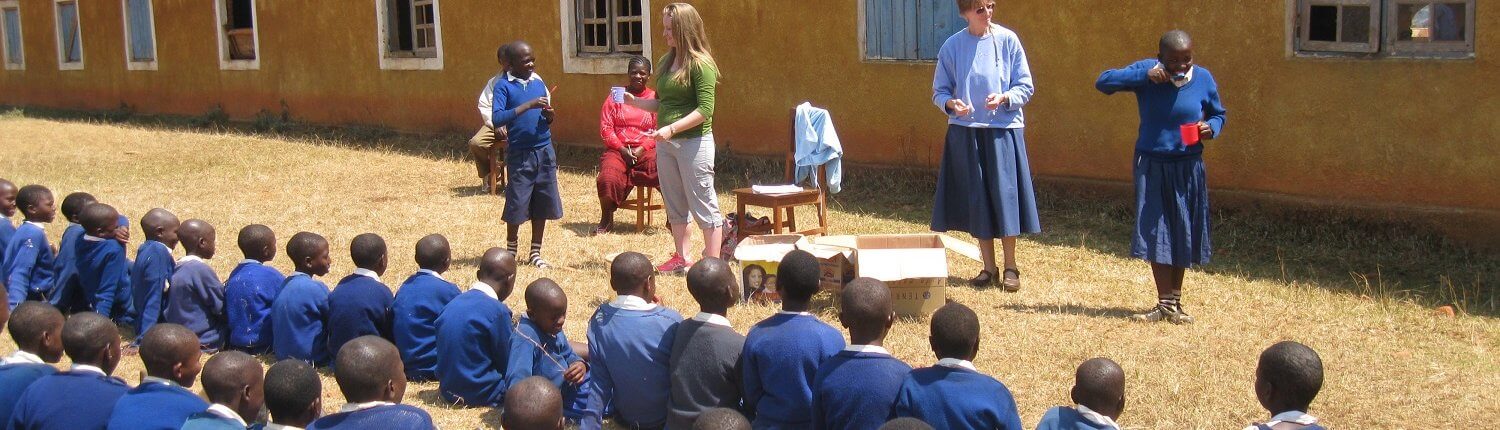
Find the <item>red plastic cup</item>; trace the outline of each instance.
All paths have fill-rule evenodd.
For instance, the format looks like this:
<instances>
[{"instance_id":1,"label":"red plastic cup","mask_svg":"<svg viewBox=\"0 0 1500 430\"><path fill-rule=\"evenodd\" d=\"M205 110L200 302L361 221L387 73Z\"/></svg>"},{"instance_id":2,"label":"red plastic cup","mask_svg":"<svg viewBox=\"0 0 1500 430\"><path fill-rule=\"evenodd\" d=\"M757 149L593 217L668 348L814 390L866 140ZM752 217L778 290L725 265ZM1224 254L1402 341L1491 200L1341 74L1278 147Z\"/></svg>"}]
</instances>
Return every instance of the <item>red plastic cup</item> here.
<instances>
[{"instance_id":1,"label":"red plastic cup","mask_svg":"<svg viewBox=\"0 0 1500 430\"><path fill-rule=\"evenodd\" d=\"M1185 146L1192 146L1200 143L1200 132L1199 123L1193 123L1180 125L1180 132L1182 140Z\"/></svg>"}]
</instances>

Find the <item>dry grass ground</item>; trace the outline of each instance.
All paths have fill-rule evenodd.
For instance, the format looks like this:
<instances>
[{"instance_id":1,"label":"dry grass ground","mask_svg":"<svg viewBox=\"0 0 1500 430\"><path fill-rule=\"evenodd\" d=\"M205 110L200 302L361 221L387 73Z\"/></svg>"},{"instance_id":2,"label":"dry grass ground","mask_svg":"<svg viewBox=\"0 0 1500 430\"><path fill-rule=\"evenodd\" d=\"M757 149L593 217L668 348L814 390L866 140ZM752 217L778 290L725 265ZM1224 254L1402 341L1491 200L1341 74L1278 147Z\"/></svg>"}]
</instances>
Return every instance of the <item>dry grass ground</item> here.
<instances>
[{"instance_id":1,"label":"dry grass ground","mask_svg":"<svg viewBox=\"0 0 1500 430\"><path fill-rule=\"evenodd\" d=\"M977 366L1013 389L1024 422L1031 426L1051 406L1067 403L1074 366L1092 356L1108 356L1128 371L1128 408L1121 421L1129 428L1234 428L1264 417L1251 391L1256 356L1265 347L1284 338L1304 342L1322 353L1328 376L1312 412L1340 428L1447 428L1500 421L1500 320L1495 319L1496 256L1458 249L1424 233L1318 214L1289 218L1225 211L1216 214L1216 264L1188 273L1186 303L1199 316L1197 325L1137 324L1122 318L1154 300L1147 265L1126 256L1130 212L1122 197L1043 189L1045 234L1023 239L1019 250L1026 288L1017 294L968 288L959 279L978 271L977 263L953 257L950 296L973 307L982 318L984 339ZM478 194L471 164L456 158L461 140L400 137L375 143L302 138L280 138L165 128L111 125L38 119L12 113L0 120L0 175L20 184L44 183L58 195L85 190L136 218L152 207L167 207L183 219L202 218L218 227L221 252L211 263L223 277L240 258L232 238L241 225L269 224L283 241L297 230L317 231L332 240L335 263L329 283L350 272L347 244L356 233L377 232L387 239L393 254L385 281L394 288L416 268L411 256L414 241L427 233L443 233L454 243L455 265L446 277L464 287L473 280L475 256L503 242L499 198ZM566 335L582 341L588 314L609 296L603 255L632 249L661 260L671 251L664 230L587 237L597 217L591 151L564 150L565 219L550 226L546 253L559 270L521 269L523 284L543 275L556 279L572 298ZM929 174L852 170L846 178L849 190L836 199L831 219L839 233L925 232L931 185ZM451 409L440 403L434 383L409 385L406 402L428 408L442 428L497 427L499 415L488 409ZM925 319L898 322L886 344L899 358L918 366L931 364ZM721 163L721 191L772 170L763 162L738 160ZM662 277L658 285L666 304L689 316L697 310L680 277ZM774 310L764 306L743 306L732 309L729 317L741 332ZM1470 311L1455 318L1434 317L1430 304L1460 300ZM324 407L330 413L344 402L332 378L324 375ZM116 372L134 383L143 366L132 356ZM10 354L15 344L0 336L0 353ZM65 226L57 222L47 229L54 242ZM519 312L524 306L517 293L506 302ZM273 265L288 272L290 263L280 255ZM825 309L820 316L836 325L836 315Z\"/></svg>"}]
</instances>

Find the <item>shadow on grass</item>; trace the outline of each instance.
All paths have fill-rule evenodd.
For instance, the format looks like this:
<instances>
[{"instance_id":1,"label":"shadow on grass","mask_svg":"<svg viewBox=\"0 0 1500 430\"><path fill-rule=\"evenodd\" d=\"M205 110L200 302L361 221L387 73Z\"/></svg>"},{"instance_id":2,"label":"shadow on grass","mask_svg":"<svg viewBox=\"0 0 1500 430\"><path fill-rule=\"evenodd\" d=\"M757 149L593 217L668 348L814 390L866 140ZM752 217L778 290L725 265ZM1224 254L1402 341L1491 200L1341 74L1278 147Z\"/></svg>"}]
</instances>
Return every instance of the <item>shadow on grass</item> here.
<instances>
[{"instance_id":1,"label":"shadow on grass","mask_svg":"<svg viewBox=\"0 0 1500 430\"><path fill-rule=\"evenodd\" d=\"M469 185L450 187L449 191L453 197L462 198L485 196L491 195L483 189L481 184L476 180L474 185ZM502 197L497 195L497 199Z\"/></svg>"},{"instance_id":2,"label":"shadow on grass","mask_svg":"<svg viewBox=\"0 0 1500 430\"><path fill-rule=\"evenodd\" d=\"M1423 305L1458 304L1471 314L1500 316L1500 257L1455 243L1436 232L1412 222L1374 220L1337 209L1272 209L1255 206L1231 208L1215 206L1212 212L1214 253L1212 263L1200 269L1208 273L1311 286L1384 299L1409 300ZM55 120L120 124L172 130L205 131L303 140L316 144L391 151L435 159L463 159L468 133L463 131L426 135L403 135L382 128L317 126L259 117L252 123L230 123L211 112L203 117L139 116L123 108L109 112L83 112L35 108L0 110L0 117L25 117ZM1078 248L1129 259L1129 240L1134 223L1133 196L1128 185L1082 186L1073 181L1037 178L1037 197L1044 233L1024 237L1025 241L1050 246ZM844 168L844 192L829 197L831 209L915 224L921 232L930 217L936 172L932 170L873 167L853 165ZM783 182L782 158L739 156L724 148L717 163L716 187L725 191L754 184ZM558 158L563 170L588 175L596 173L599 147L558 145ZM477 186L449 189L457 197L474 197L482 194ZM577 222L563 227L580 235L591 233L594 225ZM723 209L732 210L732 202L721 202ZM836 215L830 222L837 228L839 221ZM632 227L617 229L631 235Z\"/></svg>"},{"instance_id":3,"label":"shadow on grass","mask_svg":"<svg viewBox=\"0 0 1500 430\"><path fill-rule=\"evenodd\" d=\"M997 307L1020 313L1059 314L1092 317L1125 319L1136 313L1141 312L1142 309L1131 309L1116 307L1095 307L1071 304L1062 305L1054 304L1036 304L1032 305L1014 304L1005 304Z\"/></svg>"}]
</instances>

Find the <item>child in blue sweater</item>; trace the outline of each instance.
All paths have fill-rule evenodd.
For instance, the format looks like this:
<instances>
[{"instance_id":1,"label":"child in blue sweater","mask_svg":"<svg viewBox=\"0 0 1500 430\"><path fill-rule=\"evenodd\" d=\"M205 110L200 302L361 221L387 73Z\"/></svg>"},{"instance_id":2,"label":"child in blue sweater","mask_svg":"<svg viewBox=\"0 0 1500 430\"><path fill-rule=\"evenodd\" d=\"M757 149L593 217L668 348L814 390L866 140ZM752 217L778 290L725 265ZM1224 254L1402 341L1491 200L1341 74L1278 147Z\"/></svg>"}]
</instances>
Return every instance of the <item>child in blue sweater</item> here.
<instances>
[{"instance_id":1,"label":"child in blue sweater","mask_svg":"<svg viewBox=\"0 0 1500 430\"><path fill-rule=\"evenodd\" d=\"M387 247L382 237L372 233L365 233L355 237L351 243L351 257L356 267L353 273L340 280L328 297L328 354L334 357L342 345L352 339L366 335L374 335L391 340L391 309L393 298L391 290L378 279L387 269Z\"/></svg>"},{"instance_id":2,"label":"child in blue sweater","mask_svg":"<svg viewBox=\"0 0 1500 430\"><path fill-rule=\"evenodd\" d=\"M776 289L782 300L782 310L752 327L747 335L742 355L744 378L744 406L756 429L811 428L812 424L813 383L819 367L846 346L841 332L807 312L811 299L819 290L820 267L817 259L805 251L797 250L784 256L778 267Z\"/></svg>"},{"instance_id":3,"label":"child in blue sweater","mask_svg":"<svg viewBox=\"0 0 1500 430\"><path fill-rule=\"evenodd\" d=\"M495 406L503 404L506 387L504 378L509 355L512 312L503 302L512 292L515 280L516 266L515 254L503 249L490 247L480 258L475 282L445 307L436 320L437 358L437 371L440 395L447 403L472 407Z\"/></svg>"},{"instance_id":4,"label":"child in blue sweater","mask_svg":"<svg viewBox=\"0 0 1500 430\"><path fill-rule=\"evenodd\" d=\"M275 258L277 245L275 234L269 227L258 223L242 228L238 235L237 244L244 258L231 272L224 282L225 313L227 322L227 348L256 355L270 352L273 336L272 325L270 321L271 307L286 277L275 268L267 264Z\"/></svg>"},{"instance_id":5,"label":"child in blue sweater","mask_svg":"<svg viewBox=\"0 0 1500 430\"><path fill-rule=\"evenodd\" d=\"M73 364L70 370L42 377L31 384L21 396L12 412L8 425L9 429L52 430L100 429L106 428L117 402L130 389L123 380L110 376L121 359L121 340L116 326L107 318L91 311L71 315L64 324L62 332L63 347Z\"/></svg>"},{"instance_id":6,"label":"child in blue sweater","mask_svg":"<svg viewBox=\"0 0 1500 430\"><path fill-rule=\"evenodd\" d=\"M1320 357L1313 349L1295 341L1283 341L1269 347L1260 356L1256 371L1254 390L1259 402L1272 416L1268 421L1249 426L1244 430L1323 430L1319 419L1307 413L1311 403L1321 389L1323 381L1323 368Z\"/></svg>"},{"instance_id":7,"label":"child in blue sweater","mask_svg":"<svg viewBox=\"0 0 1500 430\"><path fill-rule=\"evenodd\" d=\"M139 385L126 393L116 404L108 425L109 430L177 430L192 415L206 409L210 405L187 388L192 388L201 368L198 336L191 330L181 325L163 322L155 325L141 338L140 357L146 369L146 374Z\"/></svg>"},{"instance_id":8,"label":"child in blue sweater","mask_svg":"<svg viewBox=\"0 0 1500 430\"><path fill-rule=\"evenodd\" d=\"M5 267L5 246L15 232L16 226L8 219L17 213L16 200L18 189L12 182L0 177L0 222L0 242L0 267Z\"/></svg>"},{"instance_id":9,"label":"child in blue sweater","mask_svg":"<svg viewBox=\"0 0 1500 430\"><path fill-rule=\"evenodd\" d=\"M264 403L264 389L263 366L253 357L240 351L227 351L213 356L205 363L202 376L204 393L213 404L189 417L180 427L184 430L245 430L248 426L248 422L256 419Z\"/></svg>"},{"instance_id":10,"label":"child in blue sweater","mask_svg":"<svg viewBox=\"0 0 1500 430\"><path fill-rule=\"evenodd\" d=\"M506 385L512 386L531 376L542 376L562 390L564 414L569 420L579 420L583 415L588 395L587 391L588 365L574 350L570 342L562 332L567 314L567 296L552 279L541 278L529 284L524 294L527 310L516 325L510 340L509 360L506 370Z\"/></svg>"},{"instance_id":11,"label":"child in blue sweater","mask_svg":"<svg viewBox=\"0 0 1500 430\"><path fill-rule=\"evenodd\" d=\"M979 350L980 326L977 315L968 307L956 302L949 302L934 313L931 319L930 343L938 361L935 366L913 370L906 378L899 389L892 412L894 417L911 417L919 419L940 430L979 429L1018 430L1022 429L1016 405L1009 389L997 380L978 371L972 363Z\"/></svg>"},{"instance_id":12,"label":"child in blue sweater","mask_svg":"<svg viewBox=\"0 0 1500 430\"><path fill-rule=\"evenodd\" d=\"M180 227L180 220L173 214L165 209L155 208L142 217L141 226L146 239L137 250L135 262L131 266L131 274L132 306L129 311L130 319L135 320L136 334L132 347L138 344L146 331L160 320L164 307L164 296L175 268L175 258L172 254L179 240L177 231Z\"/></svg>"},{"instance_id":13,"label":"child in blue sweater","mask_svg":"<svg viewBox=\"0 0 1500 430\"><path fill-rule=\"evenodd\" d=\"M286 244L286 254L292 259L296 271L285 279L280 293L273 302L270 319L273 329L272 341L274 354L278 360L293 358L310 362L318 366L326 365L330 361L326 329L329 291L325 284L313 277L327 275L331 265L328 241L320 235L308 232L298 232Z\"/></svg>"},{"instance_id":14,"label":"child in blue sweater","mask_svg":"<svg viewBox=\"0 0 1500 430\"><path fill-rule=\"evenodd\" d=\"M225 326L224 307L224 287L215 272L207 263L216 254L216 234L212 225L200 219L191 219L184 222L179 230L179 236L186 255L178 261L170 282L171 287L167 292L162 321L183 325L198 335L201 347L206 351L215 352L223 346Z\"/></svg>"},{"instance_id":15,"label":"child in blue sweater","mask_svg":"<svg viewBox=\"0 0 1500 430\"><path fill-rule=\"evenodd\" d=\"M126 250L116 235L120 233L119 214L111 205L96 203L85 207L80 217L86 234L76 244L76 248L79 288L77 295L80 299L76 306L66 306L77 311L91 310L113 320L118 324L126 324L130 285L130 263L126 257Z\"/></svg>"},{"instance_id":16,"label":"child in blue sweater","mask_svg":"<svg viewBox=\"0 0 1500 430\"><path fill-rule=\"evenodd\" d=\"M87 206L97 202L91 194L83 192L75 192L67 195L59 206L60 213L69 223L64 232L58 245L57 257L54 261L55 276L49 297L52 304L67 312L87 310L86 304L87 300L81 297L78 276L78 257L77 253L78 243L85 234L81 218L82 211Z\"/></svg>"},{"instance_id":17,"label":"child in blue sweater","mask_svg":"<svg viewBox=\"0 0 1500 430\"><path fill-rule=\"evenodd\" d=\"M24 391L33 383L43 377L57 372L50 363L56 363L62 358L63 346L61 339L65 318L56 308L43 302L29 301L18 305L9 320L9 332L18 349L0 361L0 425L8 424L15 406Z\"/></svg>"},{"instance_id":18,"label":"child in blue sweater","mask_svg":"<svg viewBox=\"0 0 1500 430\"><path fill-rule=\"evenodd\" d=\"M667 421L670 386L669 361L673 343L672 335L683 318L676 311L661 305L655 295L654 269L647 256L634 252L626 252L616 257L610 266L611 286L617 295L613 301L600 306L590 319L587 337L591 370L587 411L580 425L582 430L599 430L606 416L613 416L617 425L628 428L662 428Z\"/></svg>"},{"instance_id":19,"label":"child in blue sweater","mask_svg":"<svg viewBox=\"0 0 1500 430\"><path fill-rule=\"evenodd\" d=\"M840 321L850 332L850 345L823 363L814 378L812 407L814 429L874 429L884 423L904 379L912 370L910 366L892 356L882 345L896 319L890 290L883 282L869 278L859 278L846 285L841 293Z\"/></svg>"},{"instance_id":20,"label":"child in blue sweater","mask_svg":"<svg viewBox=\"0 0 1500 430\"><path fill-rule=\"evenodd\" d=\"M25 300L48 300L47 293L51 291L53 281L55 253L47 239L44 224L52 222L57 214L52 192L44 186L34 184L23 187L17 192L16 205L27 220L17 228L4 246L5 264L0 268L7 291L8 309L12 309Z\"/></svg>"},{"instance_id":21,"label":"child in blue sweater","mask_svg":"<svg viewBox=\"0 0 1500 430\"><path fill-rule=\"evenodd\" d=\"M553 382L542 376L530 376L511 385L510 390L511 395L507 397L501 420L501 428L511 429L560 430L564 429L564 399L559 389Z\"/></svg>"},{"instance_id":22,"label":"child in blue sweater","mask_svg":"<svg viewBox=\"0 0 1500 430\"><path fill-rule=\"evenodd\" d=\"M542 258L542 243L547 220L561 219L563 212L558 186L556 154L552 144L550 129L554 116L546 83L535 72L535 59L531 46L523 41L517 41L505 46L508 68L503 79L497 79L492 89L493 97L491 121L494 129L506 128L509 134L505 155L506 166L509 183L505 188L505 201L502 220L507 223L507 249L514 253L518 251L518 235L521 224L530 221L532 235L528 263L543 268L549 266Z\"/></svg>"},{"instance_id":23,"label":"child in blue sweater","mask_svg":"<svg viewBox=\"0 0 1500 430\"><path fill-rule=\"evenodd\" d=\"M394 341L401 353L407 377L413 381L436 381L437 348L436 321L445 306L460 294L458 287L442 277L451 265L451 250L448 240L440 234L433 234L422 238L416 244L415 259L420 269L406 280L397 291L392 304L393 330Z\"/></svg>"},{"instance_id":24,"label":"child in blue sweater","mask_svg":"<svg viewBox=\"0 0 1500 430\"><path fill-rule=\"evenodd\" d=\"M1125 376L1118 364L1107 358L1100 357L1087 360L1078 367L1075 376L1075 384L1070 392L1075 407L1059 406L1048 410L1036 427L1037 430L1120 430L1116 421L1121 414L1125 404Z\"/></svg>"},{"instance_id":25,"label":"child in blue sweater","mask_svg":"<svg viewBox=\"0 0 1500 430\"><path fill-rule=\"evenodd\" d=\"M367 335L350 341L339 351L335 368L335 377L347 403L336 413L317 420L309 426L308 430L363 429L418 430L436 429L428 413L416 407L400 404L407 385L399 352L391 342L377 336Z\"/></svg>"},{"instance_id":26,"label":"child in blue sweater","mask_svg":"<svg viewBox=\"0 0 1500 430\"><path fill-rule=\"evenodd\" d=\"M322 408L321 395L322 383L315 369L308 363L298 360L281 360L274 364L267 370L264 380L264 403L270 414L271 423L286 428L305 428L320 417Z\"/></svg>"}]
</instances>

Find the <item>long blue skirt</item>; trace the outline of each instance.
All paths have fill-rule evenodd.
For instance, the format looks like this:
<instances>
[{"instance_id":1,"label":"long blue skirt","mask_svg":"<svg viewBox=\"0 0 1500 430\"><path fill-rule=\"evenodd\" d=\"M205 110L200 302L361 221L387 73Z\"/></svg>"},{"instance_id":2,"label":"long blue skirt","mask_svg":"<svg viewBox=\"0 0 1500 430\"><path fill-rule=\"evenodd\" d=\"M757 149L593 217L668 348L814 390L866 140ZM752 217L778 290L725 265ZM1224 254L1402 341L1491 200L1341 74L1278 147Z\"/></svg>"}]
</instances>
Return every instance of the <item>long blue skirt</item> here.
<instances>
[{"instance_id":1,"label":"long blue skirt","mask_svg":"<svg viewBox=\"0 0 1500 430\"><path fill-rule=\"evenodd\" d=\"M1137 218L1132 245L1132 256L1155 263L1183 267L1206 264L1210 261L1211 251L1208 189L1204 164L1200 154L1189 154L1170 156L1138 153L1135 158L1134 173Z\"/></svg>"},{"instance_id":2,"label":"long blue skirt","mask_svg":"<svg viewBox=\"0 0 1500 430\"><path fill-rule=\"evenodd\" d=\"M981 240L1018 236L1023 233L1037 233L1041 231L1035 196L1024 139L1024 129L973 128L949 124L935 195L931 229L937 232L964 231Z\"/></svg>"}]
</instances>

